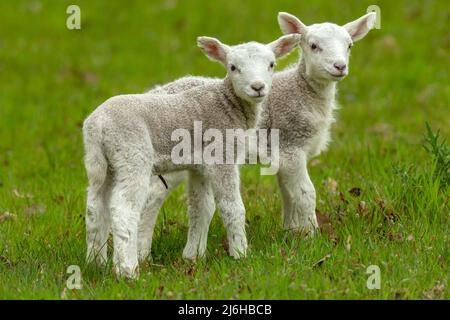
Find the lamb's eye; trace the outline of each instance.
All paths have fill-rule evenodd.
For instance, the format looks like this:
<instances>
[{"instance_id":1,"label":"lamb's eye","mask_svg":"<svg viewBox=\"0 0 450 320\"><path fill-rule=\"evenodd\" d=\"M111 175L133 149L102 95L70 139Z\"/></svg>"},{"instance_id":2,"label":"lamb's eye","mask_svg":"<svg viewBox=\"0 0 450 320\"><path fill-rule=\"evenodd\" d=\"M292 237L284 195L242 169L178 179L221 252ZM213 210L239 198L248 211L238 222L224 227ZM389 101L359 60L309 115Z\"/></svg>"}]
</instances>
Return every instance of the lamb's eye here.
<instances>
[{"instance_id":1,"label":"lamb's eye","mask_svg":"<svg viewBox=\"0 0 450 320\"><path fill-rule=\"evenodd\" d=\"M231 71L235 71L236 70L236 66L235 65L231 65L230 68Z\"/></svg>"},{"instance_id":2,"label":"lamb's eye","mask_svg":"<svg viewBox=\"0 0 450 320\"><path fill-rule=\"evenodd\" d=\"M315 50L319 47L317 45L313 43L312 45L311 43L311 49L314 50Z\"/></svg>"},{"instance_id":3,"label":"lamb's eye","mask_svg":"<svg viewBox=\"0 0 450 320\"><path fill-rule=\"evenodd\" d=\"M351 49L353 45L350 43L348 47L349 51Z\"/></svg>"},{"instance_id":4,"label":"lamb's eye","mask_svg":"<svg viewBox=\"0 0 450 320\"><path fill-rule=\"evenodd\" d=\"M271 62L270 65L271 70L274 66L274 62Z\"/></svg>"}]
</instances>

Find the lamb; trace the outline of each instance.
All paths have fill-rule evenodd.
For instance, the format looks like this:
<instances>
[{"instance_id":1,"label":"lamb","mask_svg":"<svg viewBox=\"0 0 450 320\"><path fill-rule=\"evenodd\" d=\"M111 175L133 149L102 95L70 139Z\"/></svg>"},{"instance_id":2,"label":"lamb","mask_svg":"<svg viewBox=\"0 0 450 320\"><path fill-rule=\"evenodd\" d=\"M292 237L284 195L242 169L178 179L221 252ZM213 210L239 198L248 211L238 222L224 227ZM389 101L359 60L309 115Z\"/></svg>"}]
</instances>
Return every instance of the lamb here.
<instances>
[{"instance_id":1,"label":"lamb","mask_svg":"<svg viewBox=\"0 0 450 320\"><path fill-rule=\"evenodd\" d=\"M312 236L319 227L315 213L316 197L315 189L307 170L307 160L325 150L330 139L330 127L334 120L333 112L336 108L336 83L344 78L348 73L348 66L350 51L353 43L363 38L374 26L376 14L372 12L342 26L331 23L323 23L306 26L296 17L287 13L279 13L278 22L284 34L301 34L300 46L302 50L302 56L299 63L280 72L275 73L271 92L267 101L267 107L263 109L257 127L262 128L278 128L280 132L280 161L277 176L282 198L282 209L283 227L287 230L303 231ZM155 196L152 200L149 211L158 211L171 189L176 187L186 176L181 172L164 176L170 189L166 190L159 181L151 181ZM217 79L187 77L157 88L161 93L172 94L200 84L214 83ZM201 225L196 221L197 217L191 216L189 233L205 234L208 230L191 230ZM195 245L188 242L186 248Z\"/></svg>"},{"instance_id":2,"label":"lamb","mask_svg":"<svg viewBox=\"0 0 450 320\"><path fill-rule=\"evenodd\" d=\"M105 264L107 257L106 243L111 225L114 245L113 263L116 274L133 278L138 275L138 256L142 259L142 250L138 253L139 226L142 212L146 212L147 200L152 197L151 177L173 171L187 170L189 187L189 213L201 226L190 226L195 230L209 225L209 217L216 202L227 230L231 256L238 258L245 255L247 246L245 231L245 210L239 191L239 172L236 165L177 164L173 161L171 151L175 143L172 137L174 131L181 128L192 131L195 121L202 121L204 130L211 128L219 130L239 128L245 129L254 126L262 103L270 90L275 59L286 54L298 45L300 36L295 34L284 36L266 45L253 42L230 47L213 38L201 37L197 39L198 45L209 58L223 64L228 71L226 77L222 80L200 86L172 95L129 94L112 97L102 104L84 121L83 132L85 151L85 163L88 179L86 224L87 238L87 261ZM203 249L206 244L206 234L189 234L188 241ZM146 237L150 237L149 248L156 215L141 218L146 224ZM189 259L199 253L195 250L184 253Z\"/></svg>"}]
</instances>

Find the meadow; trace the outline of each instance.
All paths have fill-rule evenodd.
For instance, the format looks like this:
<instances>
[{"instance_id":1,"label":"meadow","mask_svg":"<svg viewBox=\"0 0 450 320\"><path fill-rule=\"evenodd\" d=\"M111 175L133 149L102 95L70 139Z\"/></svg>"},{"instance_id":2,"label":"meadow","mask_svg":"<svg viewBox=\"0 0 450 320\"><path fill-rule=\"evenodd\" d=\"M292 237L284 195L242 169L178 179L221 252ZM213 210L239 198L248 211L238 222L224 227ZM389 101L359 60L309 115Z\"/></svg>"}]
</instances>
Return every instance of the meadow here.
<instances>
[{"instance_id":1,"label":"meadow","mask_svg":"<svg viewBox=\"0 0 450 320\"><path fill-rule=\"evenodd\" d=\"M72 1L0 1L0 248L0 299L449 299L450 148L448 144L450 133L450 8L447 1L289 1L176 1L76 1L81 9L81 30L68 30L66 8ZM252 40L270 42L281 34L275 17L279 11L291 12L307 24L328 21L343 24L364 14L372 3L381 7L381 28L373 31L352 49L349 75L339 85L337 121L332 130L333 140L328 151L309 162L310 174L317 191L317 213L321 221L321 233L312 239L284 232L281 225L281 201L275 176L260 176L258 166L245 166L242 170L242 192L247 211L247 231L250 247L248 258L238 261L226 256L225 230L217 213L210 227L207 258L193 265L180 258L187 235L187 210L184 186L176 190L166 202L158 220L153 243L152 258L140 266L141 276L136 282L116 279L110 266L100 269L85 264L85 193L87 182L84 169L81 128L84 118L106 99L117 94L142 92L156 84L168 82L184 75L224 76L223 67L207 60L196 46L195 37L202 35L214 36L229 44ZM82 289L67 289L69 265L79 265L82 276ZM372 265L380 267L381 288L369 290L367 268ZM282 68L298 59L297 51L278 64Z\"/></svg>"}]
</instances>

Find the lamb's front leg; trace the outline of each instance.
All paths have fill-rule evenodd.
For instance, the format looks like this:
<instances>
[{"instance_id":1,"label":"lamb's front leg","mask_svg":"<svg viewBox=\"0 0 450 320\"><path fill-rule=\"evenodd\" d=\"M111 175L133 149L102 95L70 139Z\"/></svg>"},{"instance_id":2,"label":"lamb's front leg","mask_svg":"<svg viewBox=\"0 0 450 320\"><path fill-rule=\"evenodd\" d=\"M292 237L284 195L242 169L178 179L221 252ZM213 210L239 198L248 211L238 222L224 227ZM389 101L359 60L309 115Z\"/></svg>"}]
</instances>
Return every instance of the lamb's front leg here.
<instances>
[{"instance_id":1,"label":"lamb's front leg","mask_svg":"<svg viewBox=\"0 0 450 320\"><path fill-rule=\"evenodd\" d=\"M210 222L215 210L214 198L210 182L206 179L204 175L196 171L189 171L188 182L189 221L189 230L187 243L183 251L183 257L186 259L193 260L199 257L203 257L205 253L207 245L207 239Z\"/></svg>"},{"instance_id":2,"label":"lamb's front leg","mask_svg":"<svg viewBox=\"0 0 450 320\"><path fill-rule=\"evenodd\" d=\"M280 165L278 175L277 175L283 202L283 227L287 230L301 231L313 235L318 227L318 224L315 212L316 202L316 195L314 186L308 174L307 167L307 157L304 151L297 149L280 153Z\"/></svg>"},{"instance_id":3,"label":"lamb's front leg","mask_svg":"<svg viewBox=\"0 0 450 320\"><path fill-rule=\"evenodd\" d=\"M245 230L245 208L241 197L240 190L239 170L237 165L217 165L208 168L208 178L210 179L215 201L227 232L227 236L229 245L229 254L237 259L246 256L247 246L247 240Z\"/></svg>"},{"instance_id":4,"label":"lamb's front leg","mask_svg":"<svg viewBox=\"0 0 450 320\"><path fill-rule=\"evenodd\" d=\"M149 197L143 210L139 224L138 239L138 251L139 261L144 261L150 253L151 249L153 233L158 214L166 198L174 188L175 188L187 177L185 172L180 171L178 172L174 172L168 173L163 176L167 184L168 188L166 188L158 176L151 176L150 185Z\"/></svg>"}]
</instances>

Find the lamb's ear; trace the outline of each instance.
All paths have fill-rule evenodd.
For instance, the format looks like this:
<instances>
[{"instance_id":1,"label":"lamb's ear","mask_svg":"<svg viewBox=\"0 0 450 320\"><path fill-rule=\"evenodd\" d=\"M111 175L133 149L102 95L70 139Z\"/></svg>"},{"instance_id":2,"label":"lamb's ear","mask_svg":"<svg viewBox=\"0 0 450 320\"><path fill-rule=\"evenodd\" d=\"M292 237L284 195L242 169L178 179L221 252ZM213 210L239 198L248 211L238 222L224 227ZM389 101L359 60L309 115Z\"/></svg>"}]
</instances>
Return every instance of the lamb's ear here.
<instances>
[{"instance_id":1,"label":"lamb's ear","mask_svg":"<svg viewBox=\"0 0 450 320\"><path fill-rule=\"evenodd\" d=\"M200 49L205 53L207 57L214 61L218 61L226 65L226 56L229 50L229 48L227 45L223 44L218 40L214 38L208 37L197 37L197 44Z\"/></svg>"},{"instance_id":2,"label":"lamb's ear","mask_svg":"<svg viewBox=\"0 0 450 320\"><path fill-rule=\"evenodd\" d=\"M347 31L350 35L353 41L357 41L361 39L374 27L376 20L376 14L375 12L371 12L367 14L354 21L348 23L343 26Z\"/></svg>"},{"instance_id":3,"label":"lamb's ear","mask_svg":"<svg viewBox=\"0 0 450 320\"><path fill-rule=\"evenodd\" d=\"M291 51L297 46L298 46L302 35L298 34L294 33L294 34L285 35L274 41L268 44L270 48L274 53L276 58L279 58L285 55Z\"/></svg>"},{"instance_id":4,"label":"lamb's ear","mask_svg":"<svg viewBox=\"0 0 450 320\"><path fill-rule=\"evenodd\" d=\"M302 23L297 17L288 13L283 12L279 12L278 15L278 21L281 31L285 34L297 33L305 35L307 31L307 26Z\"/></svg>"}]
</instances>

